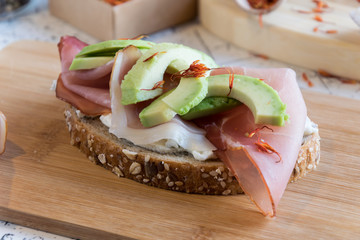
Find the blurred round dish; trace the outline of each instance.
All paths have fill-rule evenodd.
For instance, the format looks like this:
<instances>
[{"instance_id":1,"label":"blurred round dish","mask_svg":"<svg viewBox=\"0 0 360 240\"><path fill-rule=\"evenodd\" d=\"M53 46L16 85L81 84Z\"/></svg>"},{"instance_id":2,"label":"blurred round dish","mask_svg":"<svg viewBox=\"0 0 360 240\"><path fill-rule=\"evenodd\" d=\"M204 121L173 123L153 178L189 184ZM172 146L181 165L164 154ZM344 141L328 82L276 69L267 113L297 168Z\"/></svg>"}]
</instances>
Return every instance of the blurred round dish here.
<instances>
[{"instance_id":1,"label":"blurred round dish","mask_svg":"<svg viewBox=\"0 0 360 240\"><path fill-rule=\"evenodd\" d=\"M30 0L0 0L0 19L6 18L14 16L30 2Z\"/></svg>"}]
</instances>

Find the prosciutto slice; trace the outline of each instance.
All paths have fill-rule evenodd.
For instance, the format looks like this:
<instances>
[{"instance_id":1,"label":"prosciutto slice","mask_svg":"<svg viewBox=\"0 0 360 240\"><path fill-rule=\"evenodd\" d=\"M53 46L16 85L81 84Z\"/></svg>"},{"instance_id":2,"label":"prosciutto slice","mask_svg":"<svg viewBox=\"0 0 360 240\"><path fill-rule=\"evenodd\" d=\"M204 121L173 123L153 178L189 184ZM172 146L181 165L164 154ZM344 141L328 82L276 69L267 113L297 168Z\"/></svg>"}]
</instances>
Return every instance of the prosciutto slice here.
<instances>
[{"instance_id":1,"label":"prosciutto slice","mask_svg":"<svg viewBox=\"0 0 360 240\"><path fill-rule=\"evenodd\" d=\"M225 74L232 72L263 79L268 84L277 90L283 102L287 105L287 109L290 119L284 127L267 126L272 129L264 128L256 133L253 137L249 137L249 133L253 132L256 129L261 129L263 125L256 125L251 111L244 105L223 113L209 117L196 120L197 125L203 128L207 131L207 137L217 148L217 154L235 175L244 191L257 206L264 215L272 217L276 215L276 209L286 187L297 158L302 141L307 113L305 104L301 93L297 85L294 71L287 69L269 69L230 68L226 69L220 69L212 71L212 75ZM280 154L268 153L259 150L255 143L259 139L261 139L275 149Z\"/></svg>"},{"instance_id":2,"label":"prosciutto slice","mask_svg":"<svg viewBox=\"0 0 360 240\"><path fill-rule=\"evenodd\" d=\"M94 116L109 112L111 107L109 89L109 83L113 62L112 61L100 67L94 69L69 71L70 66L77 53L79 53L83 47L87 46L87 44L74 37L69 36L65 36L60 39L58 46L61 62L62 71L58 78L56 90L56 96L60 99L69 103L76 107L85 114Z\"/></svg>"}]
</instances>

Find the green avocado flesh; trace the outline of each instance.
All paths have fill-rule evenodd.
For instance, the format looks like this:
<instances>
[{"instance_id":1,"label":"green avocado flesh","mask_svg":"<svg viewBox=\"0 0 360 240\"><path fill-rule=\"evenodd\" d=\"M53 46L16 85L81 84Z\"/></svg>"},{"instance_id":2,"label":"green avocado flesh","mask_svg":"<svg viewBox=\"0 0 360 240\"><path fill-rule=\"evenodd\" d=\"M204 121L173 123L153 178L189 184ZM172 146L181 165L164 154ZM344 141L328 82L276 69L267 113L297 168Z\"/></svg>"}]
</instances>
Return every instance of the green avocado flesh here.
<instances>
[{"instance_id":1,"label":"green avocado flesh","mask_svg":"<svg viewBox=\"0 0 360 240\"><path fill-rule=\"evenodd\" d=\"M70 70L89 69L95 68L103 65L114 59L113 57L80 57L78 58L74 58L74 59L69 69Z\"/></svg>"},{"instance_id":2,"label":"green avocado flesh","mask_svg":"<svg viewBox=\"0 0 360 240\"><path fill-rule=\"evenodd\" d=\"M84 47L76 56L76 58L81 57L102 56L115 56L115 55L117 51L126 47L130 45L132 45L140 49L147 49L152 48L155 44L149 41L141 40L108 40L110 41L106 41L91 45Z\"/></svg>"},{"instance_id":3,"label":"green avocado flesh","mask_svg":"<svg viewBox=\"0 0 360 240\"><path fill-rule=\"evenodd\" d=\"M154 88L156 84L163 80L164 74L168 67L172 65L172 70L176 72L187 69L194 61L199 60L209 68L216 67L216 65L212 59L205 54L199 51L179 44L167 43L160 43L145 52L131 69L125 76L121 85L122 93L122 104L127 105L154 98L162 94L162 88Z\"/></svg>"},{"instance_id":4,"label":"green avocado flesh","mask_svg":"<svg viewBox=\"0 0 360 240\"><path fill-rule=\"evenodd\" d=\"M204 99L197 105L184 115L180 117L186 120L190 120L215 114L229 110L233 108L242 104L242 103L237 100L231 98L225 97L207 97Z\"/></svg>"},{"instance_id":5,"label":"green avocado flesh","mask_svg":"<svg viewBox=\"0 0 360 240\"><path fill-rule=\"evenodd\" d=\"M140 51L145 51L150 48L154 46L155 44L151 42L142 40L112 40L108 41L102 42L84 47L74 58L69 70L79 70L96 68L105 64L113 59L117 51L118 51L130 45L136 46Z\"/></svg>"},{"instance_id":6,"label":"green avocado flesh","mask_svg":"<svg viewBox=\"0 0 360 240\"><path fill-rule=\"evenodd\" d=\"M166 97L174 91L170 90L153 101L149 106L145 108L140 112L139 117L141 122L144 127L150 127L164 123L170 121L176 114L177 113L170 108L169 108L167 104L161 100Z\"/></svg>"},{"instance_id":7,"label":"green avocado flesh","mask_svg":"<svg viewBox=\"0 0 360 240\"><path fill-rule=\"evenodd\" d=\"M175 89L172 93L162 99L162 101L166 103L170 108L178 114L182 115L186 114L189 110L199 104L206 96L208 89L208 80L204 77L199 78L181 78L179 85Z\"/></svg>"},{"instance_id":8,"label":"green avocado flesh","mask_svg":"<svg viewBox=\"0 0 360 240\"><path fill-rule=\"evenodd\" d=\"M222 75L212 76L208 77L208 92L207 97L212 96L227 96L235 99L245 104L251 111L254 116L255 124L265 124L277 126L283 126L288 119L288 115L286 113L286 104L283 103L278 95L277 91L263 81L259 79L241 75L235 75L231 92L229 86L229 75L227 74Z\"/></svg>"},{"instance_id":9,"label":"green avocado flesh","mask_svg":"<svg viewBox=\"0 0 360 240\"><path fill-rule=\"evenodd\" d=\"M205 100L200 96L199 91L195 91L194 95L191 95L190 84L180 85L176 89L161 96L140 113L140 118L145 127L151 127L155 125L169 121L174 117L178 110L188 105L189 101L183 100L188 98L197 99L201 99L198 105L194 106L185 114L181 117L188 120L224 111L243 103L248 106L254 116L255 124L262 124L278 126L283 126L288 117L285 111L287 106L281 100L278 94L275 90L260 79L239 75L235 75L231 92L229 86L229 74L221 75L207 77L208 85L207 92ZM167 103L163 104L171 96L175 97L170 101L176 105L176 109ZM174 96L175 91L180 92ZM217 99L214 97L222 97Z\"/></svg>"}]
</instances>

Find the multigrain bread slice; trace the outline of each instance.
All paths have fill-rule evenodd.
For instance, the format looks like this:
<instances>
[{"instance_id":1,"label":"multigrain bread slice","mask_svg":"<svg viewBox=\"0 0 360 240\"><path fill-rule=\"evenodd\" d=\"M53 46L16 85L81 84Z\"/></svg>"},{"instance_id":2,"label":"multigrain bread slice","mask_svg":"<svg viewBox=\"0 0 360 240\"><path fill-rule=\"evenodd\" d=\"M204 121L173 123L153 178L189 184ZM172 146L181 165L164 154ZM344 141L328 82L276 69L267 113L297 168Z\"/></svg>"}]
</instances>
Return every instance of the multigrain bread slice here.
<instances>
[{"instance_id":1,"label":"multigrain bread slice","mask_svg":"<svg viewBox=\"0 0 360 240\"><path fill-rule=\"evenodd\" d=\"M98 117L94 118L83 116L74 108L68 105L65 111L66 122L70 133L71 144L77 147L93 162L111 171L119 177L124 177L148 185L170 190L190 193L224 195L244 193L235 178L224 164L218 159L203 161L195 160L187 151L176 149L165 152L158 152L150 148L136 145L125 139L120 139L109 133L108 128L100 121ZM319 163L320 157L320 138L317 132L305 137L294 169L289 182L293 182L304 176L309 172L316 168Z\"/></svg>"}]
</instances>

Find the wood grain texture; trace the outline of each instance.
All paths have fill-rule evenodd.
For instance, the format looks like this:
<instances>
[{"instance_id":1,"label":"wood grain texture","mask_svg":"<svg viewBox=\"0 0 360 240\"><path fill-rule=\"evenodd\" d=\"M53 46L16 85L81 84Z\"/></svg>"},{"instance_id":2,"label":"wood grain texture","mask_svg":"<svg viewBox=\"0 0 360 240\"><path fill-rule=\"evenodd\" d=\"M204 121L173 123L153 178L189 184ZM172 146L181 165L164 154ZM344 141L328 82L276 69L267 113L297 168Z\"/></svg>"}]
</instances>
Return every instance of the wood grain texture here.
<instances>
[{"instance_id":1,"label":"wood grain texture","mask_svg":"<svg viewBox=\"0 0 360 240\"><path fill-rule=\"evenodd\" d=\"M306 14L298 13L297 10L311 10L317 5L310 0L289 0L278 9L270 14L263 16L263 28L259 24L258 16L254 15L250 15L240 9L233 0L200 0L200 18L202 25L214 34L236 45L256 53L263 54L275 59L300 66L316 70L322 69L337 75L354 79L360 80L360 28L350 19L349 12L359 6L358 1L348 0L331 0L327 1L330 7L325 14ZM324 22L322 23L318 22L313 19L315 15L320 15ZM325 34L325 30L338 30L337 34ZM316 27L320 27L317 32L312 31Z\"/></svg>"},{"instance_id":2,"label":"wood grain texture","mask_svg":"<svg viewBox=\"0 0 360 240\"><path fill-rule=\"evenodd\" d=\"M212 196L192 195L163 190L143 185L127 179L119 179L113 174L98 166L94 165L74 147L69 144L69 138L63 115L63 103L55 98L53 92L49 90L52 80L56 79L60 69L57 50L55 44L24 41L10 45L0 52L0 108L8 118L9 130L6 152L0 156L0 219L72 237L87 239L260 239L355 239L360 236L360 125L360 101L309 92L303 92L311 118L319 124L322 138L321 162L317 170L298 182L289 185L279 205L277 219L264 218L245 195L231 196Z\"/></svg>"}]
</instances>

